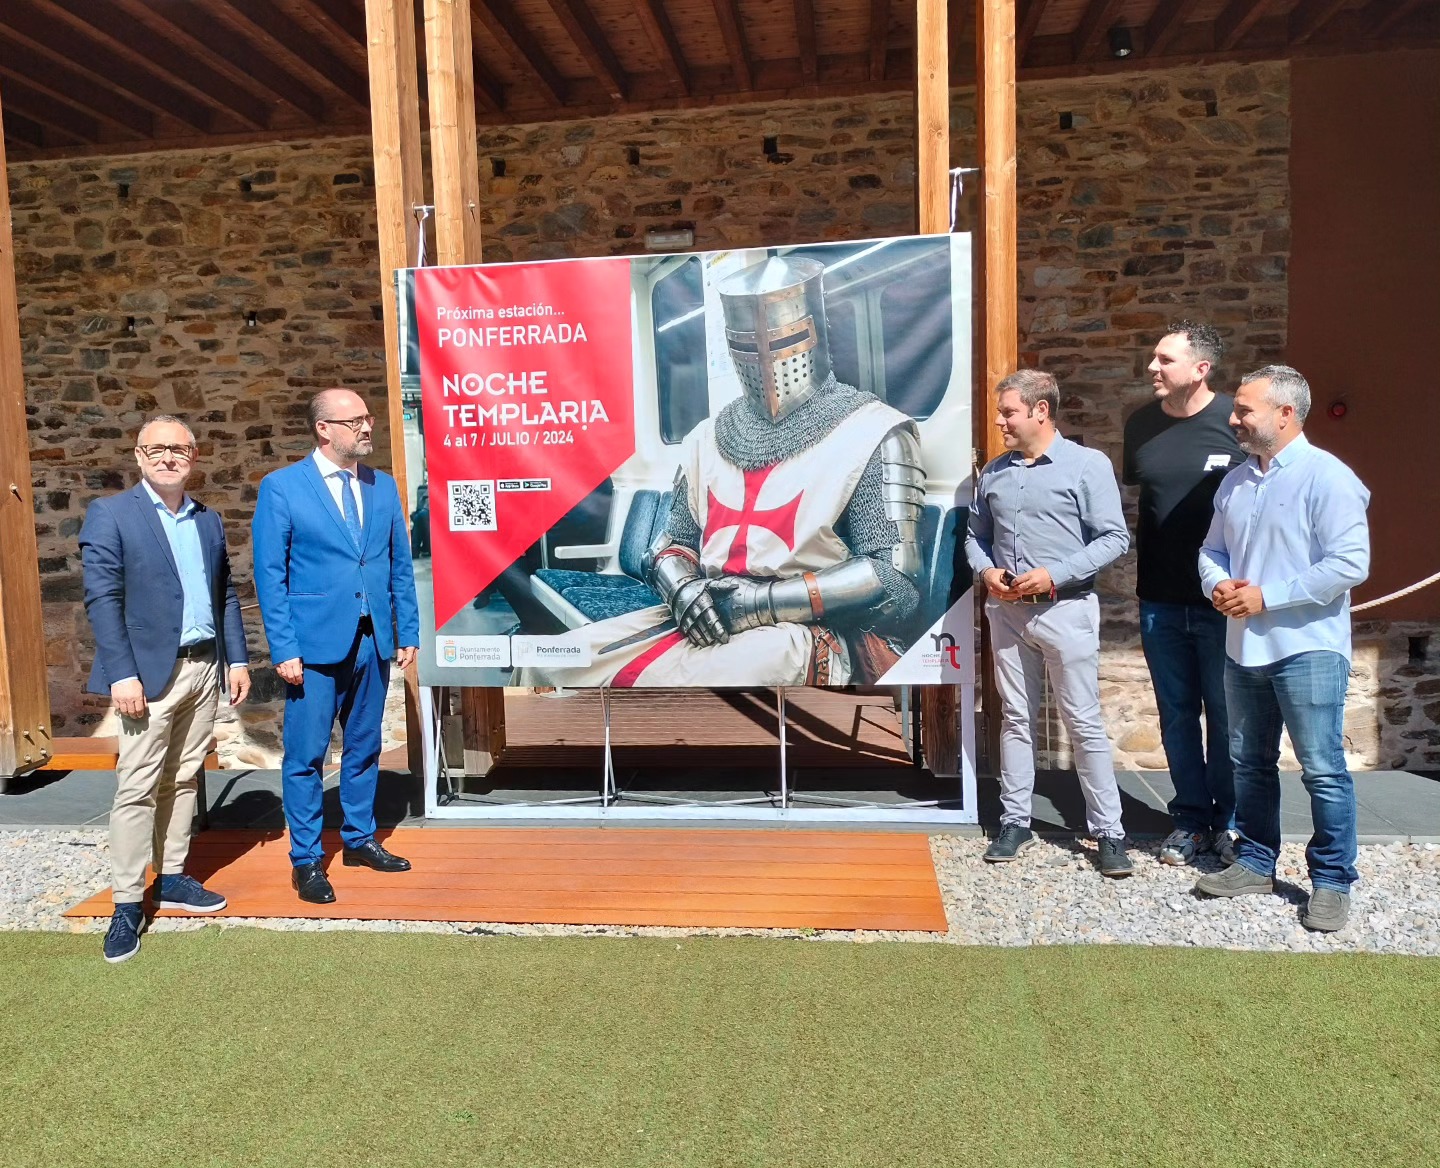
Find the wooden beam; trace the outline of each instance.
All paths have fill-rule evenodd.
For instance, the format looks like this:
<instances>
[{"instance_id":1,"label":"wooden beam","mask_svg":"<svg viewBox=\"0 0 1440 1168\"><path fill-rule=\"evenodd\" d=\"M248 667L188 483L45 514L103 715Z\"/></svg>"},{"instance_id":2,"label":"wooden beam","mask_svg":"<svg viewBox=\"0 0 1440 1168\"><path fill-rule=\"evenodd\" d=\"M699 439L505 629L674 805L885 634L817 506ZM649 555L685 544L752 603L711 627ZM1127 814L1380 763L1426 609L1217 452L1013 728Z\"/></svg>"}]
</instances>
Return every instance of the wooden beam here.
<instances>
[{"instance_id":1,"label":"wooden beam","mask_svg":"<svg viewBox=\"0 0 1440 1168\"><path fill-rule=\"evenodd\" d=\"M1372 4L1365 10L1371 37L1381 37L1431 0L1373 0Z\"/></svg>"},{"instance_id":2,"label":"wooden beam","mask_svg":"<svg viewBox=\"0 0 1440 1168\"><path fill-rule=\"evenodd\" d=\"M1288 36L1291 44L1305 44L1349 4L1349 0L1309 0L1309 2L1296 6L1290 13L1288 24Z\"/></svg>"},{"instance_id":3,"label":"wooden beam","mask_svg":"<svg viewBox=\"0 0 1440 1168\"><path fill-rule=\"evenodd\" d=\"M807 84L814 84L818 78L818 64L817 41L814 0L794 0L794 11L802 80Z\"/></svg>"},{"instance_id":4,"label":"wooden beam","mask_svg":"<svg viewBox=\"0 0 1440 1168\"><path fill-rule=\"evenodd\" d=\"M482 261L478 159L472 72L473 53L469 7L463 0L424 0L427 74L428 78L431 158L434 192L437 263L444 265L476 264Z\"/></svg>"},{"instance_id":5,"label":"wooden beam","mask_svg":"<svg viewBox=\"0 0 1440 1168\"><path fill-rule=\"evenodd\" d=\"M14 775L45 763L51 751L51 732L45 640L42 611L22 359L7 167L3 140L0 140L0 792ZM0 123L7 119L0 108Z\"/></svg>"},{"instance_id":6,"label":"wooden beam","mask_svg":"<svg viewBox=\"0 0 1440 1168\"><path fill-rule=\"evenodd\" d=\"M18 111L45 127L82 142L98 143L102 137L98 122L94 119L14 78L6 82L6 98Z\"/></svg>"},{"instance_id":7,"label":"wooden beam","mask_svg":"<svg viewBox=\"0 0 1440 1168\"><path fill-rule=\"evenodd\" d=\"M366 107L369 97L366 78L341 61L320 41L269 0L211 0L207 6L224 24L259 47L263 55L279 63L291 73L332 90L361 109Z\"/></svg>"},{"instance_id":8,"label":"wooden beam","mask_svg":"<svg viewBox=\"0 0 1440 1168\"><path fill-rule=\"evenodd\" d=\"M1143 54L1148 57L1161 55L1197 5L1200 0L1161 0L1145 27Z\"/></svg>"},{"instance_id":9,"label":"wooden beam","mask_svg":"<svg viewBox=\"0 0 1440 1168\"><path fill-rule=\"evenodd\" d=\"M415 266L418 258L418 228L413 209L425 202L413 0L365 0L372 149L374 161L380 278L379 294L384 322L388 423L392 470L407 518L410 509L404 439L404 413L399 362L399 320L393 277L394 271ZM424 773L417 668L406 670L407 755L413 776Z\"/></svg>"},{"instance_id":10,"label":"wooden beam","mask_svg":"<svg viewBox=\"0 0 1440 1168\"><path fill-rule=\"evenodd\" d=\"M660 0L636 0L634 7L635 14L643 25L659 59L662 69L672 80L681 94L688 95L690 91L690 79L683 53L668 16Z\"/></svg>"},{"instance_id":11,"label":"wooden beam","mask_svg":"<svg viewBox=\"0 0 1440 1168\"><path fill-rule=\"evenodd\" d=\"M1099 55L1099 50L1107 34L1116 22L1126 0L1090 0L1072 40L1074 61L1082 62Z\"/></svg>"},{"instance_id":12,"label":"wooden beam","mask_svg":"<svg viewBox=\"0 0 1440 1168\"><path fill-rule=\"evenodd\" d=\"M1014 24L1014 0L978 0L977 55L977 125L981 169L980 230L983 279L983 295L977 351L982 355L984 399L977 402L977 412L987 421L995 412L995 385L1017 367L1018 347L1017 172L1015 70L1009 40ZM1003 452L1003 443L995 427L986 424L985 462Z\"/></svg>"},{"instance_id":13,"label":"wooden beam","mask_svg":"<svg viewBox=\"0 0 1440 1168\"><path fill-rule=\"evenodd\" d=\"M567 99L567 85L546 54L515 11L510 0L472 0L471 11L511 59L530 75L550 101L557 105L564 105Z\"/></svg>"},{"instance_id":14,"label":"wooden beam","mask_svg":"<svg viewBox=\"0 0 1440 1168\"><path fill-rule=\"evenodd\" d=\"M1024 7L1019 15L1015 33L1015 54L1017 67L1022 64L1031 42L1035 36L1050 0L1026 0ZM977 31L977 48L980 36Z\"/></svg>"},{"instance_id":15,"label":"wooden beam","mask_svg":"<svg viewBox=\"0 0 1440 1168\"><path fill-rule=\"evenodd\" d=\"M148 138L154 136L155 118L149 111L115 91L99 85L82 73L50 61L38 62L7 36L0 34L0 76L8 77L55 101L67 104L126 133ZM24 60L31 68L25 69L19 65Z\"/></svg>"},{"instance_id":16,"label":"wooden beam","mask_svg":"<svg viewBox=\"0 0 1440 1168\"><path fill-rule=\"evenodd\" d=\"M3 137L15 141L28 145L36 149L44 149L47 143L43 128L37 123L7 108L3 116Z\"/></svg>"},{"instance_id":17,"label":"wooden beam","mask_svg":"<svg viewBox=\"0 0 1440 1168\"><path fill-rule=\"evenodd\" d=\"M364 11L350 0L297 0L305 10L343 44L352 45L368 60L368 49Z\"/></svg>"},{"instance_id":18,"label":"wooden beam","mask_svg":"<svg viewBox=\"0 0 1440 1168\"><path fill-rule=\"evenodd\" d=\"M730 61L734 86L740 90L748 92L754 88L753 70L746 46L736 0L713 0L713 5Z\"/></svg>"},{"instance_id":19,"label":"wooden beam","mask_svg":"<svg viewBox=\"0 0 1440 1168\"><path fill-rule=\"evenodd\" d=\"M1216 49L1227 50L1234 48L1266 13L1272 0L1231 0L1230 4L1214 20L1214 44Z\"/></svg>"},{"instance_id":20,"label":"wooden beam","mask_svg":"<svg viewBox=\"0 0 1440 1168\"><path fill-rule=\"evenodd\" d=\"M127 19L122 0L97 5L91 0L43 0L44 7L58 20L68 20L102 45L106 62L119 58L142 69L159 69L180 94L182 104L189 98L202 104L176 107L174 98L157 89L154 101L138 94L134 95L148 108L198 126L193 117L209 123L208 107L231 114L246 126L263 130L269 125L271 106L180 49L138 20ZM104 82L111 84L109 67Z\"/></svg>"},{"instance_id":21,"label":"wooden beam","mask_svg":"<svg viewBox=\"0 0 1440 1168\"><path fill-rule=\"evenodd\" d=\"M886 51L889 27L890 9L889 0L870 0L869 45L870 58L868 75L871 80L880 80L885 77L886 65ZM921 36L917 27L917 46ZM925 0L919 0L923 6Z\"/></svg>"},{"instance_id":22,"label":"wooden beam","mask_svg":"<svg viewBox=\"0 0 1440 1168\"><path fill-rule=\"evenodd\" d=\"M584 0L549 0L549 5L597 78L601 81L610 97L615 100L624 100L629 91L626 76L597 21Z\"/></svg>"}]
</instances>

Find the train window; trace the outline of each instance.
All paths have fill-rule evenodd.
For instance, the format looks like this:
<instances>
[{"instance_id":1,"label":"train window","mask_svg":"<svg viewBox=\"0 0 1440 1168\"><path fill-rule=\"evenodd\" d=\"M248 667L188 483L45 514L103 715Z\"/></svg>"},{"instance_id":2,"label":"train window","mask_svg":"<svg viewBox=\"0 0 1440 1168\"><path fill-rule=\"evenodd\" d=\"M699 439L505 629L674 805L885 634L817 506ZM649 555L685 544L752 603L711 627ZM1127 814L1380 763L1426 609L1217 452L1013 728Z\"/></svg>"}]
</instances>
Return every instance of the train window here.
<instances>
[{"instance_id":1,"label":"train window","mask_svg":"<svg viewBox=\"0 0 1440 1168\"><path fill-rule=\"evenodd\" d=\"M652 291L652 310L661 437L666 444L679 444L691 430L708 416L708 394L706 336L701 258L693 255L656 282Z\"/></svg>"},{"instance_id":2,"label":"train window","mask_svg":"<svg viewBox=\"0 0 1440 1168\"><path fill-rule=\"evenodd\" d=\"M917 419L928 418L939 405L950 383L953 362L950 293L950 268L921 264L910 278L888 284L879 297L885 371L886 401L893 407Z\"/></svg>"}]
</instances>

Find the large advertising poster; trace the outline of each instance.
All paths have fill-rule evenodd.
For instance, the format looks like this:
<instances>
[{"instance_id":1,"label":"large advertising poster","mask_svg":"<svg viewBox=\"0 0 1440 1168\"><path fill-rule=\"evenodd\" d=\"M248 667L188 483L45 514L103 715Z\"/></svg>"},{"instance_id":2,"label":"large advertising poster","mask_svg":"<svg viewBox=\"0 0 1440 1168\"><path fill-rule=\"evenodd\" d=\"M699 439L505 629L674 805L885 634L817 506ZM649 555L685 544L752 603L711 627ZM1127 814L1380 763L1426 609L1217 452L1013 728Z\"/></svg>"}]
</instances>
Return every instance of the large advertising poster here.
<instances>
[{"instance_id":1,"label":"large advertising poster","mask_svg":"<svg viewBox=\"0 0 1440 1168\"><path fill-rule=\"evenodd\" d=\"M646 687L969 683L973 670L973 609L959 544L971 491L970 237L953 235L685 254L417 269L399 274L413 550L425 627L419 665L423 685Z\"/></svg>"}]
</instances>

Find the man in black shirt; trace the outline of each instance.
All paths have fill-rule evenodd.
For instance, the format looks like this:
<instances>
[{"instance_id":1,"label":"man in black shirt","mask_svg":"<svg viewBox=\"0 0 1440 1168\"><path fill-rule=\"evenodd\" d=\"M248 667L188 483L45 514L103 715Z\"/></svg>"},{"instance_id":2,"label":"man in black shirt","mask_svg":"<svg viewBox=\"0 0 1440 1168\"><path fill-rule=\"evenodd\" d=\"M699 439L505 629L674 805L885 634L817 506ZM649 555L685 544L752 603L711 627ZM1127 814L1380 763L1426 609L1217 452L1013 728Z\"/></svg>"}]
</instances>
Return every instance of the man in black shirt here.
<instances>
[{"instance_id":1,"label":"man in black shirt","mask_svg":"<svg viewBox=\"0 0 1440 1168\"><path fill-rule=\"evenodd\" d=\"M1156 347L1149 368L1156 397L1129 417L1124 430L1123 481L1140 487L1137 579L1142 643L1156 698L1162 739L1176 796L1168 804L1174 829L1161 845L1160 861L1176 865L1189 863L1199 851L1214 850L1227 863L1233 862L1234 790L1224 692L1225 620L1200 588L1197 555L1211 521L1215 491L1226 472L1245 459L1228 424L1234 398L1212 392L1207 381L1224 348L1214 327L1182 320L1171 325ZM1200 735L1202 706L1206 734Z\"/></svg>"}]
</instances>

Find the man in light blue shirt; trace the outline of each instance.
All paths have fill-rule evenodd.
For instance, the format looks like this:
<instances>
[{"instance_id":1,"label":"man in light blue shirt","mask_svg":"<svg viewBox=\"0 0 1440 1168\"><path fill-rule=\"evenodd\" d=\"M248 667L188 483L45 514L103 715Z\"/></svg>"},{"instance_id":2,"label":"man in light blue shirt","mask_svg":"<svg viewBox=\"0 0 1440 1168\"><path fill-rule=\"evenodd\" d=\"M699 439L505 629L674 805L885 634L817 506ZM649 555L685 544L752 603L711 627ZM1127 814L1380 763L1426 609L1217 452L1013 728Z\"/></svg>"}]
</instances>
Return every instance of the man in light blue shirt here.
<instances>
[{"instance_id":1,"label":"man in light blue shirt","mask_svg":"<svg viewBox=\"0 0 1440 1168\"><path fill-rule=\"evenodd\" d=\"M1301 430L1311 405L1308 382L1290 366L1268 365L1246 376L1236 394L1231 423L1248 460L1228 473L1216 493L1214 517L1198 558L1201 583L1216 609L1228 617L1226 690L1236 794L1237 863L1197 881L1196 891L1217 897L1272 891L1280 840L1278 760L1282 727L1289 732L1311 802L1314 831L1306 855L1313 892L1299 919L1309 930L1336 931L1348 919L1350 887L1358 877L1355 796L1343 749L1343 721L1351 648L1349 590L1366 579L1369 567L1368 490L1338 458L1309 444Z\"/></svg>"}]
</instances>

